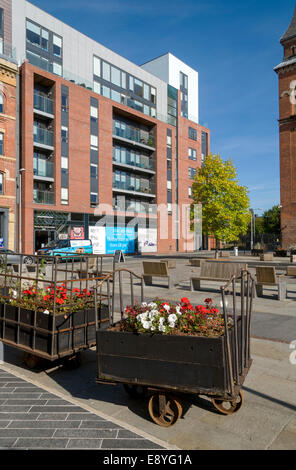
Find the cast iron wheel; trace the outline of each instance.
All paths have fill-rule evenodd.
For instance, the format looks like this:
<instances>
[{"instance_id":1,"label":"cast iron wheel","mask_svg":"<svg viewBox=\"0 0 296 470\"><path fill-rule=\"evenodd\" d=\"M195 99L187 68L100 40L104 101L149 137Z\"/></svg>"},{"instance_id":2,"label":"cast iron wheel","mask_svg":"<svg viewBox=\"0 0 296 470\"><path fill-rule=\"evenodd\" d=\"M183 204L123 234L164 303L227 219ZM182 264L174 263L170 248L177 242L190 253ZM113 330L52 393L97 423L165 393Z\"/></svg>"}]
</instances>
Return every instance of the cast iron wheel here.
<instances>
[{"instance_id":1,"label":"cast iron wheel","mask_svg":"<svg viewBox=\"0 0 296 470\"><path fill-rule=\"evenodd\" d=\"M225 415L230 415L236 412L238 412L244 403L244 392L241 390L236 400L232 401L228 401L212 398L212 402L216 409Z\"/></svg>"},{"instance_id":2,"label":"cast iron wheel","mask_svg":"<svg viewBox=\"0 0 296 470\"><path fill-rule=\"evenodd\" d=\"M123 384L123 386L125 390L131 397L136 399L145 397L146 392L146 387L141 386L139 385Z\"/></svg>"},{"instance_id":3,"label":"cast iron wheel","mask_svg":"<svg viewBox=\"0 0 296 470\"><path fill-rule=\"evenodd\" d=\"M148 407L149 414L153 421L158 425L164 427L169 427L173 425L181 418L183 410L182 411L182 406L178 398L166 395L162 393L156 393L151 396L149 400ZM161 397L164 399L164 408L162 411L160 403Z\"/></svg>"},{"instance_id":4,"label":"cast iron wheel","mask_svg":"<svg viewBox=\"0 0 296 470\"><path fill-rule=\"evenodd\" d=\"M29 353L25 352L23 358L24 362L27 367L31 369L35 369L37 367L41 360L39 357Z\"/></svg>"},{"instance_id":5,"label":"cast iron wheel","mask_svg":"<svg viewBox=\"0 0 296 470\"><path fill-rule=\"evenodd\" d=\"M28 265L32 265L34 260L33 259L32 257L28 256L24 258L24 264Z\"/></svg>"}]
</instances>

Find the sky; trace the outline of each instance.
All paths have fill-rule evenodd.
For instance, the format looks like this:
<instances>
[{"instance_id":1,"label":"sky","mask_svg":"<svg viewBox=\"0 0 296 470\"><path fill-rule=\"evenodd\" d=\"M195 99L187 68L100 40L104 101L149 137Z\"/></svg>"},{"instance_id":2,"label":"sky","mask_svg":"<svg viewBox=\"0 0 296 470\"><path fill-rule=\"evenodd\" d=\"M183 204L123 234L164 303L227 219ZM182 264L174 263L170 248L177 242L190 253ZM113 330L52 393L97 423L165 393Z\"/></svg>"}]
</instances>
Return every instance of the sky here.
<instances>
[{"instance_id":1,"label":"sky","mask_svg":"<svg viewBox=\"0 0 296 470\"><path fill-rule=\"evenodd\" d=\"M200 123L209 127L211 134L211 152L220 154L223 160L231 159L237 170L239 182L248 188L251 206L258 215L280 202L278 123L278 78L273 68L283 60L283 49L279 41L291 22L296 0L248 0L240 2L236 0L153 0L144 3L137 0L43 0L31 0L32 3L138 65L169 51L199 72L199 109Z\"/></svg>"}]
</instances>

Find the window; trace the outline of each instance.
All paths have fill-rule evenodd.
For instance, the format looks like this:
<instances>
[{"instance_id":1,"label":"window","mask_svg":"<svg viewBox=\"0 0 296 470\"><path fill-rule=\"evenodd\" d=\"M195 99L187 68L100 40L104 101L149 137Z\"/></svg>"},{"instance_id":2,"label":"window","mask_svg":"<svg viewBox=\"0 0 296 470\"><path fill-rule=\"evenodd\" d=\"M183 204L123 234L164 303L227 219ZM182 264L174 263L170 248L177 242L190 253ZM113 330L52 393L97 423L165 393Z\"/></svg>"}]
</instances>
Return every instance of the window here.
<instances>
[{"instance_id":1,"label":"window","mask_svg":"<svg viewBox=\"0 0 296 470\"><path fill-rule=\"evenodd\" d=\"M60 64L53 62L53 73L59 76L62 76L62 68L61 64Z\"/></svg>"},{"instance_id":2,"label":"window","mask_svg":"<svg viewBox=\"0 0 296 470\"><path fill-rule=\"evenodd\" d=\"M121 102L121 97L120 93L114 90L111 90L111 99L119 103Z\"/></svg>"},{"instance_id":3,"label":"window","mask_svg":"<svg viewBox=\"0 0 296 470\"><path fill-rule=\"evenodd\" d=\"M121 86L121 77L120 70L115 67L111 66L111 81L114 85Z\"/></svg>"},{"instance_id":4,"label":"window","mask_svg":"<svg viewBox=\"0 0 296 470\"><path fill-rule=\"evenodd\" d=\"M68 158L66 157L61 157L61 168L64 169L68 169Z\"/></svg>"},{"instance_id":5,"label":"window","mask_svg":"<svg viewBox=\"0 0 296 470\"><path fill-rule=\"evenodd\" d=\"M0 155L4 155L4 133L0 132Z\"/></svg>"},{"instance_id":6,"label":"window","mask_svg":"<svg viewBox=\"0 0 296 470\"><path fill-rule=\"evenodd\" d=\"M62 204L67 204L68 202L68 188L61 188L61 200Z\"/></svg>"},{"instance_id":7,"label":"window","mask_svg":"<svg viewBox=\"0 0 296 470\"><path fill-rule=\"evenodd\" d=\"M4 94L0 92L0 113L4 113Z\"/></svg>"},{"instance_id":8,"label":"window","mask_svg":"<svg viewBox=\"0 0 296 470\"><path fill-rule=\"evenodd\" d=\"M103 79L107 81L110 81L110 65L107 63L103 61L103 71L102 69L103 75Z\"/></svg>"},{"instance_id":9,"label":"window","mask_svg":"<svg viewBox=\"0 0 296 470\"><path fill-rule=\"evenodd\" d=\"M202 132L202 151L201 149L202 155L203 157L208 155L208 134L206 132Z\"/></svg>"},{"instance_id":10,"label":"window","mask_svg":"<svg viewBox=\"0 0 296 470\"><path fill-rule=\"evenodd\" d=\"M110 98L110 88L105 86L102 86L102 95L105 97Z\"/></svg>"},{"instance_id":11,"label":"window","mask_svg":"<svg viewBox=\"0 0 296 470\"><path fill-rule=\"evenodd\" d=\"M94 75L98 76L99 77L100 77L101 71L101 62L99 58L98 57L94 57Z\"/></svg>"},{"instance_id":12,"label":"window","mask_svg":"<svg viewBox=\"0 0 296 470\"><path fill-rule=\"evenodd\" d=\"M53 51L54 55L58 57L62 57L62 38L55 35L53 35Z\"/></svg>"},{"instance_id":13,"label":"window","mask_svg":"<svg viewBox=\"0 0 296 470\"><path fill-rule=\"evenodd\" d=\"M62 142L68 143L68 128L62 126L61 131L61 138Z\"/></svg>"},{"instance_id":14,"label":"window","mask_svg":"<svg viewBox=\"0 0 296 470\"><path fill-rule=\"evenodd\" d=\"M189 148L188 151L188 158L191 160L197 160L197 151L195 149Z\"/></svg>"},{"instance_id":15,"label":"window","mask_svg":"<svg viewBox=\"0 0 296 470\"><path fill-rule=\"evenodd\" d=\"M182 88L186 90L188 89L188 76L181 72L180 73L180 88Z\"/></svg>"},{"instance_id":16,"label":"window","mask_svg":"<svg viewBox=\"0 0 296 470\"><path fill-rule=\"evenodd\" d=\"M151 102L154 104L156 104L156 89L152 87L151 88Z\"/></svg>"},{"instance_id":17,"label":"window","mask_svg":"<svg viewBox=\"0 0 296 470\"><path fill-rule=\"evenodd\" d=\"M48 31L42 29L41 42L41 46L43 50L48 51L48 47L49 35Z\"/></svg>"},{"instance_id":18,"label":"window","mask_svg":"<svg viewBox=\"0 0 296 470\"><path fill-rule=\"evenodd\" d=\"M126 88L126 74L125 72L121 72L121 86L122 88Z\"/></svg>"},{"instance_id":19,"label":"window","mask_svg":"<svg viewBox=\"0 0 296 470\"><path fill-rule=\"evenodd\" d=\"M93 106L91 106L91 118L95 119L96 121L98 118L98 108Z\"/></svg>"},{"instance_id":20,"label":"window","mask_svg":"<svg viewBox=\"0 0 296 470\"><path fill-rule=\"evenodd\" d=\"M189 177L190 179L194 179L195 176L197 172L198 171L194 168L189 168Z\"/></svg>"},{"instance_id":21,"label":"window","mask_svg":"<svg viewBox=\"0 0 296 470\"><path fill-rule=\"evenodd\" d=\"M141 97L143 97L143 82L137 79L134 79L134 90L135 94Z\"/></svg>"},{"instance_id":22,"label":"window","mask_svg":"<svg viewBox=\"0 0 296 470\"><path fill-rule=\"evenodd\" d=\"M97 165L91 165L91 178L93 178L97 179L98 175L98 169Z\"/></svg>"},{"instance_id":23,"label":"window","mask_svg":"<svg viewBox=\"0 0 296 470\"><path fill-rule=\"evenodd\" d=\"M91 205L96 205L98 202L98 194L96 193L91 193L90 197L90 201Z\"/></svg>"},{"instance_id":24,"label":"window","mask_svg":"<svg viewBox=\"0 0 296 470\"><path fill-rule=\"evenodd\" d=\"M99 83L95 81L94 82L94 92L98 94L101 94L101 87L100 83Z\"/></svg>"},{"instance_id":25,"label":"window","mask_svg":"<svg viewBox=\"0 0 296 470\"><path fill-rule=\"evenodd\" d=\"M40 36L41 28L27 20L26 24L27 32L26 30L26 35L27 41L28 41L32 44L37 46L40 47Z\"/></svg>"},{"instance_id":26,"label":"window","mask_svg":"<svg viewBox=\"0 0 296 470\"><path fill-rule=\"evenodd\" d=\"M167 206L168 213L172 213L172 203L168 203Z\"/></svg>"},{"instance_id":27,"label":"window","mask_svg":"<svg viewBox=\"0 0 296 470\"><path fill-rule=\"evenodd\" d=\"M4 193L4 173L0 172L0 195L3 195Z\"/></svg>"},{"instance_id":28,"label":"window","mask_svg":"<svg viewBox=\"0 0 296 470\"><path fill-rule=\"evenodd\" d=\"M91 147L97 149L98 147L98 137L93 135L91 135Z\"/></svg>"},{"instance_id":29,"label":"window","mask_svg":"<svg viewBox=\"0 0 296 470\"><path fill-rule=\"evenodd\" d=\"M189 127L188 130L188 135L190 139L197 141L197 133L196 129Z\"/></svg>"},{"instance_id":30,"label":"window","mask_svg":"<svg viewBox=\"0 0 296 470\"><path fill-rule=\"evenodd\" d=\"M191 198L192 198L192 187L188 187L188 197Z\"/></svg>"}]
</instances>

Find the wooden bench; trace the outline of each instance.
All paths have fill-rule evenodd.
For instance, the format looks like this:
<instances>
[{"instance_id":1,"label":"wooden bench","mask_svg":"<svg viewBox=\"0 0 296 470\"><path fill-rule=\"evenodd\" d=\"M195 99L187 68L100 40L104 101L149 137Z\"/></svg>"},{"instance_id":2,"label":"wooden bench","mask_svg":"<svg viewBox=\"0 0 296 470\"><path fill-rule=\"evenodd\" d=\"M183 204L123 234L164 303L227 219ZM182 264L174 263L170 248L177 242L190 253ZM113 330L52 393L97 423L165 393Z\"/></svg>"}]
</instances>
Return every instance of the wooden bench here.
<instances>
[{"instance_id":1,"label":"wooden bench","mask_svg":"<svg viewBox=\"0 0 296 470\"><path fill-rule=\"evenodd\" d=\"M160 260L160 262L166 262L168 266L168 269L175 269L176 267L176 260L171 259L167 260L163 259L164 260Z\"/></svg>"},{"instance_id":2,"label":"wooden bench","mask_svg":"<svg viewBox=\"0 0 296 470\"><path fill-rule=\"evenodd\" d=\"M289 276L296 276L296 266L288 266L286 271L286 275Z\"/></svg>"},{"instance_id":3,"label":"wooden bench","mask_svg":"<svg viewBox=\"0 0 296 470\"><path fill-rule=\"evenodd\" d=\"M232 276L240 274L241 270L247 269L247 264L243 263L229 263L231 262L226 263L222 262L206 261L201 264L201 272L199 277L192 277L190 280L190 287L191 291L201 289L201 281L227 282Z\"/></svg>"},{"instance_id":4,"label":"wooden bench","mask_svg":"<svg viewBox=\"0 0 296 470\"><path fill-rule=\"evenodd\" d=\"M256 285L256 292L258 297L263 297L263 290L264 286L277 286L278 290L278 300L285 300L287 292L287 280L285 276L281 275L277 276L276 271L274 266L268 267L256 267L256 276L257 280Z\"/></svg>"},{"instance_id":5,"label":"wooden bench","mask_svg":"<svg viewBox=\"0 0 296 470\"><path fill-rule=\"evenodd\" d=\"M260 254L260 261L272 261L274 260L274 256L273 253L263 253L265 254Z\"/></svg>"},{"instance_id":6,"label":"wooden bench","mask_svg":"<svg viewBox=\"0 0 296 470\"><path fill-rule=\"evenodd\" d=\"M168 265L166 261L154 262L143 261L143 277L145 285L151 286L153 277L162 278L167 278L168 280L168 288L170 289L172 286L171 280L170 276L168 272Z\"/></svg>"},{"instance_id":7,"label":"wooden bench","mask_svg":"<svg viewBox=\"0 0 296 470\"><path fill-rule=\"evenodd\" d=\"M228 251L220 251L220 257L223 258L230 258L230 252Z\"/></svg>"}]
</instances>

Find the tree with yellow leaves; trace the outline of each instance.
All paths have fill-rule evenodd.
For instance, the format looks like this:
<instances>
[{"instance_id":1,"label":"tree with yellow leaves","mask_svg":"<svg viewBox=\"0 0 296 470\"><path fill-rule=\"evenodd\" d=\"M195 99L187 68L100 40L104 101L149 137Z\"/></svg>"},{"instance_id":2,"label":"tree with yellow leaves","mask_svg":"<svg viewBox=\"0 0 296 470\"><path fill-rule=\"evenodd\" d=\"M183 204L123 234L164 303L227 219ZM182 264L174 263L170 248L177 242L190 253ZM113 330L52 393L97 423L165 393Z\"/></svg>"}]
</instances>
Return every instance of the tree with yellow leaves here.
<instances>
[{"instance_id":1,"label":"tree with yellow leaves","mask_svg":"<svg viewBox=\"0 0 296 470\"><path fill-rule=\"evenodd\" d=\"M244 186L239 185L236 169L230 159L224 162L219 155L211 154L205 157L202 167L198 170L192 187L193 193L194 204L202 204L202 215L203 233L208 236L212 235L219 241L229 242L238 240L240 235L246 234L250 220L250 203L248 193L248 189Z\"/></svg>"}]
</instances>

